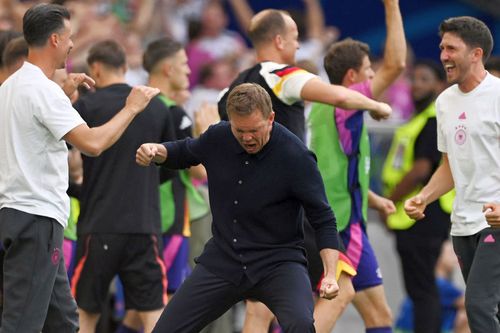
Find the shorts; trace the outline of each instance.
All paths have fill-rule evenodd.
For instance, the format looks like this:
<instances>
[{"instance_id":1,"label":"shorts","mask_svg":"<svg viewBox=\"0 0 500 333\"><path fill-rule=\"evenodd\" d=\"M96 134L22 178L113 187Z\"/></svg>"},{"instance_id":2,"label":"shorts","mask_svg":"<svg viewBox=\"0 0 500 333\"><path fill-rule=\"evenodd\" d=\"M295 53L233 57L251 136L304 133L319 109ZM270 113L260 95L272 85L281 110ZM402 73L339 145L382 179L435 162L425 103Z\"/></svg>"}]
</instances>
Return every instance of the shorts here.
<instances>
[{"instance_id":1,"label":"shorts","mask_svg":"<svg viewBox=\"0 0 500 333\"><path fill-rule=\"evenodd\" d=\"M382 275L374 252L369 242L365 229L361 222L355 222L349 224L346 229L340 232L340 235L346 248L346 253L357 273L352 282L356 292L375 286L382 285Z\"/></svg>"},{"instance_id":2,"label":"shorts","mask_svg":"<svg viewBox=\"0 0 500 333\"><path fill-rule=\"evenodd\" d=\"M166 270L167 270L168 286L167 290L168 294L173 294L190 274L191 272L191 268L189 262L189 238L179 235L163 235L163 258Z\"/></svg>"},{"instance_id":3,"label":"shorts","mask_svg":"<svg viewBox=\"0 0 500 333\"><path fill-rule=\"evenodd\" d=\"M91 234L77 238L77 265L72 280L72 292L77 301L79 307L90 313L100 313L107 297L110 284L115 275L119 276L124 286L125 302L125 308L141 311L150 311L162 309L167 301L166 291L167 287L166 271L159 249L158 239L155 235L137 234Z\"/></svg>"},{"instance_id":4,"label":"shorts","mask_svg":"<svg viewBox=\"0 0 500 333\"><path fill-rule=\"evenodd\" d=\"M309 278L314 292L318 291L323 277L323 264L317 248L314 233L314 229L306 220L304 223L304 231L305 241L304 243L307 255L308 265L307 264ZM336 275L337 281L342 272L343 272L350 276L356 276L356 271L349 259L345 254L345 250L341 239L339 238L340 252L337 267Z\"/></svg>"}]
</instances>

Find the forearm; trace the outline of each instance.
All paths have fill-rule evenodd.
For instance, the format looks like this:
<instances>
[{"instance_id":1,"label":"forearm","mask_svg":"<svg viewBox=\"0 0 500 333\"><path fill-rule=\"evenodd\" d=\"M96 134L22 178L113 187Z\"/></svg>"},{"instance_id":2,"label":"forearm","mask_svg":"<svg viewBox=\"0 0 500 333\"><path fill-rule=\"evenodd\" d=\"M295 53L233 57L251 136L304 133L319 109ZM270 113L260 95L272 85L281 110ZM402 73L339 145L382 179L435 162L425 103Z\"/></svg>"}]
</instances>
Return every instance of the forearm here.
<instances>
[{"instance_id":1,"label":"forearm","mask_svg":"<svg viewBox=\"0 0 500 333\"><path fill-rule=\"evenodd\" d=\"M98 156L105 150L117 141L134 118L137 113L126 107L109 121L103 125L93 128L89 128L85 123L73 129L62 138L84 154L90 156Z\"/></svg>"},{"instance_id":2,"label":"forearm","mask_svg":"<svg viewBox=\"0 0 500 333\"><path fill-rule=\"evenodd\" d=\"M415 160L411 169L395 187L389 197L392 201L400 201L413 191L419 186L423 185L424 181L431 175L432 171L432 161L427 158L420 158Z\"/></svg>"},{"instance_id":3,"label":"forearm","mask_svg":"<svg viewBox=\"0 0 500 333\"><path fill-rule=\"evenodd\" d=\"M151 27L151 19L154 15L155 7L155 1L147 0L138 2L138 12L130 25L132 29L131 30L136 32L142 37L146 33L147 29Z\"/></svg>"},{"instance_id":4,"label":"forearm","mask_svg":"<svg viewBox=\"0 0 500 333\"><path fill-rule=\"evenodd\" d=\"M306 101L318 102L336 106L349 110L368 110L379 111L380 107L380 103L369 98L356 91L347 88L342 86L329 84L322 81L320 79L314 78L307 82L302 89L301 96Z\"/></svg>"},{"instance_id":5,"label":"forearm","mask_svg":"<svg viewBox=\"0 0 500 333\"><path fill-rule=\"evenodd\" d=\"M394 189L390 195L389 198L395 202L399 202L406 196L412 192L423 180L422 178L418 176L415 172L410 171L401 181Z\"/></svg>"},{"instance_id":6,"label":"forearm","mask_svg":"<svg viewBox=\"0 0 500 333\"><path fill-rule=\"evenodd\" d=\"M306 6L307 24L308 38L317 39L321 39L323 31L324 31L325 23L323 12L321 5L318 0L305 0L304 2Z\"/></svg>"},{"instance_id":7,"label":"forearm","mask_svg":"<svg viewBox=\"0 0 500 333\"><path fill-rule=\"evenodd\" d=\"M373 191L369 190L368 193L368 207L373 209L377 209L378 205L378 201L377 200L379 196L375 193Z\"/></svg>"},{"instance_id":8,"label":"forearm","mask_svg":"<svg viewBox=\"0 0 500 333\"><path fill-rule=\"evenodd\" d=\"M252 17L253 17L254 13L249 5L246 0L230 0L228 1L232 8L242 31L246 33L248 31Z\"/></svg>"},{"instance_id":9,"label":"forearm","mask_svg":"<svg viewBox=\"0 0 500 333\"><path fill-rule=\"evenodd\" d=\"M90 128L90 132L88 138L89 142L99 151L98 155L113 145L121 136L133 120L137 114L128 108L124 108L118 113L109 121L101 126Z\"/></svg>"},{"instance_id":10,"label":"forearm","mask_svg":"<svg viewBox=\"0 0 500 333\"><path fill-rule=\"evenodd\" d=\"M403 22L399 6L399 0L385 0L384 3L386 15L387 38L386 40L384 56L384 66L391 68L395 76L397 76L404 69L406 61L406 54L407 48L403 26Z\"/></svg>"},{"instance_id":11,"label":"forearm","mask_svg":"<svg viewBox=\"0 0 500 333\"><path fill-rule=\"evenodd\" d=\"M322 260L324 271L324 275L327 276L329 275L334 276L336 275L336 271L337 267L339 253L338 250L333 249L329 248L325 248L321 250L320 251L320 255Z\"/></svg>"},{"instance_id":12,"label":"forearm","mask_svg":"<svg viewBox=\"0 0 500 333\"><path fill-rule=\"evenodd\" d=\"M446 153L443 156L443 161L436 171L434 173L427 185L421 190L420 194L423 198L427 204L431 203L454 188L454 183L448 159Z\"/></svg>"}]
</instances>

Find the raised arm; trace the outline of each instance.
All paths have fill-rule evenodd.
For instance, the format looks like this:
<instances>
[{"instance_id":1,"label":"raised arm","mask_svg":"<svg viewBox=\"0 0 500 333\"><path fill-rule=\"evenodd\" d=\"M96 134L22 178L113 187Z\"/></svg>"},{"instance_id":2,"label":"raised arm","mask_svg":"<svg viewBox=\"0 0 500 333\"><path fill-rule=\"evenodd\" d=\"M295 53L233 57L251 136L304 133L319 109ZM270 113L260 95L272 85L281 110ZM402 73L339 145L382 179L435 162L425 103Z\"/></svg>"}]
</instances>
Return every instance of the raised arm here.
<instances>
[{"instance_id":1,"label":"raised arm","mask_svg":"<svg viewBox=\"0 0 500 333\"><path fill-rule=\"evenodd\" d=\"M399 5L399 0L384 0L387 36L385 46L383 61L382 65L376 73L374 79L372 80L371 87L374 98L379 98L384 91L392 84L403 71L405 67L407 49L403 26L402 18Z\"/></svg>"},{"instance_id":2,"label":"raised arm","mask_svg":"<svg viewBox=\"0 0 500 333\"><path fill-rule=\"evenodd\" d=\"M153 97L159 93L159 89L143 86L138 86L133 88L126 101L125 107L109 121L101 126L90 128L85 124L80 125L73 129L62 138L83 153L90 156L99 156L105 150L114 144L121 136L125 130L135 117L138 114L143 111Z\"/></svg>"},{"instance_id":3,"label":"raised arm","mask_svg":"<svg viewBox=\"0 0 500 333\"><path fill-rule=\"evenodd\" d=\"M317 39L321 40L325 29L325 21L322 8L319 0L303 0L305 5L306 13L306 19L308 38Z\"/></svg>"},{"instance_id":4,"label":"raised arm","mask_svg":"<svg viewBox=\"0 0 500 333\"><path fill-rule=\"evenodd\" d=\"M301 98L307 101L316 102L337 106L349 110L366 110L371 111L371 114L374 119L387 119L390 115L392 111L391 107L387 104L373 100L356 91L347 88L339 85L334 85L324 82L318 78L313 78L306 82L301 91Z\"/></svg>"},{"instance_id":5,"label":"raised arm","mask_svg":"<svg viewBox=\"0 0 500 333\"><path fill-rule=\"evenodd\" d=\"M252 9L246 0L230 0L228 1L231 6L233 10L241 30L246 34L247 34L249 26L250 26L250 22L254 14Z\"/></svg>"}]
</instances>

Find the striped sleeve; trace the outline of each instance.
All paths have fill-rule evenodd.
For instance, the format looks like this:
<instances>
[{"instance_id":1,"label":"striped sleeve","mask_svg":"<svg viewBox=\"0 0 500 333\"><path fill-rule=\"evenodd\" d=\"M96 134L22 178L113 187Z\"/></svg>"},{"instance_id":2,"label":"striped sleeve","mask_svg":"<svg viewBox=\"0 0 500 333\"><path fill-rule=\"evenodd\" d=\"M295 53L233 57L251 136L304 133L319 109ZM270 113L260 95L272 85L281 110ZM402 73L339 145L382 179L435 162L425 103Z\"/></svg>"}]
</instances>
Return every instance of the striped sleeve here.
<instances>
[{"instance_id":1,"label":"striped sleeve","mask_svg":"<svg viewBox=\"0 0 500 333\"><path fill-rule=\"evenodd\" d=\"M268 85L273 91L276 97L286 104L291 105L300 100L301 100L301 92L306 82L313 78L317 77L317 76L302 69L294 66L282 65L270 62L264 62L262 66L260 74L265 80Z\"/></svg>"}]
</instances>

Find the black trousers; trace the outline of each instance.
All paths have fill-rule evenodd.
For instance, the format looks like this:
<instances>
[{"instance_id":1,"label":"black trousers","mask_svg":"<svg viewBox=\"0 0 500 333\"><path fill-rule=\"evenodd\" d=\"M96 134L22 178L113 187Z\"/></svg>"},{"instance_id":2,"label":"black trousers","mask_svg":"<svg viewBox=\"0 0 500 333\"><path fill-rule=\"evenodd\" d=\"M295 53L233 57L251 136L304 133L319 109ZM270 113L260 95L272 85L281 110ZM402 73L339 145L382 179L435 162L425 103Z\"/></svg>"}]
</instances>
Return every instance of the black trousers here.
<instances>
[{"instance_id":1,"label":"black trousers","mask_svg":"<svg viewBox=\"0 0 500 333\"><path fill-rule=\"evenodd\" d=\"M42 332L72 333L78 331L78 317L76 303L71 295L62 252L63 228L56 220L46 217L34 215L8 208L1 208L0 213L0 238L5 250L3 268L3 291L4 295L1 333Z\"/></svg>"},{"instance_id":2,"label":"black trousers","mask_svg":"<svg viewBox=\"0 0 500 333\"><path fill-rule=\"evenodd\" d=\"M470 236L452 236L454 250L459 260L462 274L466 283L465 304L469 325L472 333L500 333L499 315L500 297L500 228L486 228L475 234Z\"/></svg>"},{"instance_id":3,"label":"black trousers","mask_svg":"<svg viewBox=\"0 0 500 333\"><path fill-rule=\"evenodd\" d=\"M227 311L231 306L244 299L256 299L267 305L276 316L282 328L288 333L302 333L315 332L313 314L313 302L310 284L306 267L298 263L287 262L276 267L261 281L253 286L245 276L239 285L235 285L211 273L203 265L198 264L194 270L177 291L163 312L153 331L157 333L193 333L198 332L211 322Z\"/></svg>"},{"instance_id":4,"label":"black trousers","mask_svg":"<svg viewBox=\"0 0 500 333\"><path fill-rule=\"evenodd\" d=\"M399 254L402 266L405 288L414 305L414 333L437 333L441 332L441 306L439 293L435 281L435 268L441 249L442 245L446 238L442 235L437 235L433 237L428 236L424 237L420 234L415 233L411 229L405 230L395 231L396 236L397 250ZM419 223L429 223L427 222L416 222Z\"/></svg>"}]
</instances>

